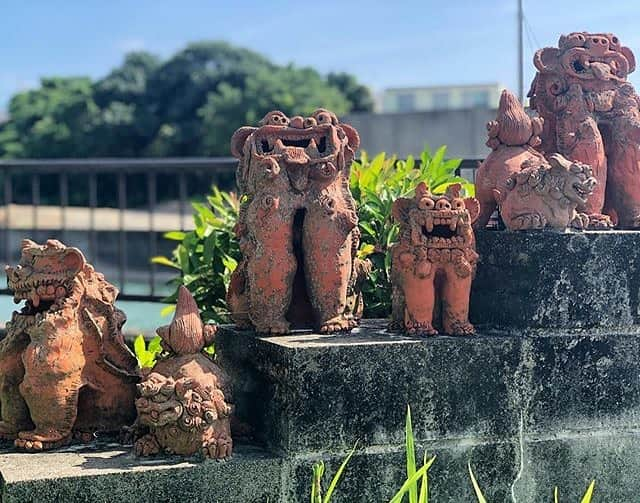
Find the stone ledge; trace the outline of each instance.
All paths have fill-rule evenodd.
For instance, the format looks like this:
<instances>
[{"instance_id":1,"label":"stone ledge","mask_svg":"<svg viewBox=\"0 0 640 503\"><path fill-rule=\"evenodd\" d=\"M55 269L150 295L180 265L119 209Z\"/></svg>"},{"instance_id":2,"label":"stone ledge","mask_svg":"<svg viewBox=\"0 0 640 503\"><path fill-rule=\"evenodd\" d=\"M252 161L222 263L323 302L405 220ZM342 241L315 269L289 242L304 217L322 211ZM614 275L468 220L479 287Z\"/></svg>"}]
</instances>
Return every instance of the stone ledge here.
<instances>
[{"instance_id":1,"label":"stone ledge","mask_svg":"<svg viewBox=\"0 0 640 503\"><path fill-rule=\"evenodd\" d=\"M426 339L417 339L386 333L384 320L368 320L351 335L324 335L301 333L280 337L260 337L228 327L221 327L218 337L218 353L236 383L237 415L254 429L255 437L275 452L287 455L329 449L347 450L357 439L365 446L402 444L406 405L411 404L418 441L464 439L502 441L513 439L521 432L521 420L526 434L546 435L573 429L636 428L640 423L640 335L616 333L590 335L588 331L533 337L515 336L492 332L464 338L440 336Z\"/></svg>"},{"instance_id":2,"label":"stone ledge","mask_svg":"<svg viewBox=\"0 0 640 503\"><path fill-rule=\"evenodd\" d=\"M476 236L480 260L472 289L470 319L476 324L509 329L516 328L564 328L617 327L623 328L640 324L640 231L597 231L561 233L545 231L511 232L503 231L477 231Z\"/></svg>"},{"instance_id":3,"label":"stone ledge","mask_svg":"<svg viewBox=\"0 0 640 503\"><path fill-rule=\"evenodd\" d=\"M282 460L269 455L256 447L240 446L231 460L222 462L209 460L201 462L186 461L176 457L154 458L136 458L129 448L117 445L105 445L98 447L92 445L71 447L41 454L14 453L5 451L0 453L0 473L2 477L2 502L36 502L40 503L59 502L101 502L114 501L135 503L192 501L245 503L249 502L280 501Z\"/></svg>"}]
</instances>

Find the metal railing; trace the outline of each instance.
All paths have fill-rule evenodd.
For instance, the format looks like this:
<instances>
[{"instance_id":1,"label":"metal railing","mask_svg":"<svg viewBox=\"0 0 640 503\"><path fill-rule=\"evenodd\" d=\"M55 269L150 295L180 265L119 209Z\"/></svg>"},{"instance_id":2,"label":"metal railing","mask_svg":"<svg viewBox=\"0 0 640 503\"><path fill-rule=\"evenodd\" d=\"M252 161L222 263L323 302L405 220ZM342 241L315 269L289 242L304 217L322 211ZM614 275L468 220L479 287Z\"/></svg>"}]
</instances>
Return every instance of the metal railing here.
<instances>
[{"instance_id":1,"label":"metal railing","mask_svg":"<svg viewBox=\"0 0 640 503\"><path fill-rule=\"evenodd\" d=\"M190 199L203 198L214 184L225 191L235 188L236 159L231 158L171 158L163 159L12 160L0 162L0 183L2 190L0 228L0 255L6 265L18 261L20 240L27 237L40 243L50 238L61 239L65 244L80 247L90 262L119 287L121 300L159 302L169 292L161 287L171 276L168 271L159 272L149 259L158 254L168 254L175 244L162 239L162 232L169 230L185 230L191 223ZM464 160L459 169L460 174L473 181L478 160ZM177 207L163 213L176 218L159 226L159 209L177 203ZM2 278L0 294L10 294ZM80 215L85 218L83 223L73 222ZM137 264L130 264L132 257L138 257ZM107 248L111 253L100 253Z\"/></svg>"}]
</instances>

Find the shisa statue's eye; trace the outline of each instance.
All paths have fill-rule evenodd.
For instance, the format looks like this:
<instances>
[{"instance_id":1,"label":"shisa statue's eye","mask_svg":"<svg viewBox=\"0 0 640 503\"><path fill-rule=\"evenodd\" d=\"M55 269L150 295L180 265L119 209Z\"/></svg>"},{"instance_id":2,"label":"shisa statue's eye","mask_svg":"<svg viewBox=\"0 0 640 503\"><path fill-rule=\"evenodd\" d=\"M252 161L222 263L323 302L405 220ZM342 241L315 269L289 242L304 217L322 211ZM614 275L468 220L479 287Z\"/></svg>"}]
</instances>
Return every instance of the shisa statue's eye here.
<instances>
[{"instance_id":1,"label":"shisa statue's eye","mask_svg":"<svg viewBox=\"0 0 640 503\"><path fill-rule=\"evenodd\" d=\"M273 125L278 125L283 126L288 124L289 123L289 119L287 117L280 113L275 113L270 116L268 120L268 124Z\"/></svg>"},{"instance_id":2,"label":"shisa statue's eye","mask_svg":"<svg viewBox=\"0 0 640 503\"><path fill-rule=\"evenodd\" d=\"M432 198L426 197L422 197L419 201L418 205L421 210L430 210L434 208L435 204L435 203Z\"/></svg>"},{"instance_id":3,"label":"shisa statue's eye","mask_svg":"<svg viewBox=\"0 0 640 503\"><path fill-rule=\"evenodd\" d=\"M328 114L324 113L321 113L317 115L316 119L319 124L323 124L331 122L331 120Z\"/></svg>"}]
</instances>

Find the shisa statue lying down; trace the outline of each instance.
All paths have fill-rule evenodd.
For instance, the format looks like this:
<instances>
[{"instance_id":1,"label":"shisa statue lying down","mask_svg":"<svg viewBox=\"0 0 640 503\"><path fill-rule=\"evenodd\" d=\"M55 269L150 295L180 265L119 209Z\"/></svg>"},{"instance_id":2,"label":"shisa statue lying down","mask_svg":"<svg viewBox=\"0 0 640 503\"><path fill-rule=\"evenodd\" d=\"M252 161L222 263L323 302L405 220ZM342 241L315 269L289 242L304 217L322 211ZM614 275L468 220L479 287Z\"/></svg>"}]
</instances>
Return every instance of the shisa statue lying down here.
<instances>
[{"instance_id":1,"label":"shisa statue lying down","mask_svg":"<svg viewBox=\"0 0 640 503\"><path fill-rule=\"evenodd\" d=\"M479 202L473 198L462 198L460 194L461 186L457 184L450 186L444 195L433 195L423 182L416 187L415 198L398 198L393 205L393 217L400 225L399 242L392 246L392 328L403 328L407 333L425 336L436 335L439 331L451 335L469 335L474 333L474 328L468 319L470 290L478 258L472 226L479 213Z\"/></svg>"},{"instance_id":2,"label":"shisa statue lying down","mask_svg":"<svg viewBox=\"0 0 640 503\"><path fill-rule=\"evenodd\" d=\"M30 240L23 240L20 263L15 267L6 267L9 289L13 290L15 302L25 301L24 307L13 314L11 322L7 323L7 335L0 343L0 438L15 441L16 447L31 451L49 449L68 443L74 435L88 440L97 432L118 432L135 419L135 386L139 379L136 359L125 343L120 329L127 318L114 305L118 290L88 264L78 248L68 247L56 240L50 240L41 246Z\"/></svg>"},{"instance_id":3,"label":"shisa statue lying down","mask_svg":"<svg viewBox=\"0 0 640 503\"><path fill-rule=\"evenodd\" d=\"M549 163L545 162L529 165L507 179L504 193L496 192L496 198L499 202L501 218L508 229L514 230L542 229L547 228L563 231L569 228L583 230L588 228L591 221L589 215L577 212L577 207L583 207L597 185L590 166L577 162L570 162L558 153L549 157Z\"/></svg>"},{"instance_id":4,"label":"shisa statue lying down","mask_svg":"<svg viewBox=\"0 0 640 503\"><path fill-rule=\"evenodd\" d=\"M202 324L196 303L188 290L180 286L175 316L171 324L158 329L157 333L162 339L162 346L170 354L158 361L152 370L138 386L140 397L136 401L139 425L148 427L150 432L136 441L135 451L138 456L146 456L162 452L184 455L202 454L206 458L226 458L232 454L232 442L230 428L231 413L229 379L223 370L202 352L203 348L213 342L216 326Z\"/></svg>"}]
</instances>

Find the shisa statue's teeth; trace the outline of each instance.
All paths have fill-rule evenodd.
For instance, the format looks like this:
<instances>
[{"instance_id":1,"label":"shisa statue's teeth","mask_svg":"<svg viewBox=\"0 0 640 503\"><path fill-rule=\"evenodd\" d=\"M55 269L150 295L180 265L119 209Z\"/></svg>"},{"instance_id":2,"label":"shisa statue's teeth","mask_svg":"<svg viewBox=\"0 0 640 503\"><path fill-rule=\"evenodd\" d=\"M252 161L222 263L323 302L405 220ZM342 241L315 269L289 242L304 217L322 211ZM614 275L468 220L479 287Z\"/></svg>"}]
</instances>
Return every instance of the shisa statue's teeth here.
<instances>
[{"instance_id":1,"label":"shisa statue's teeth","mask_svg":"<svg viewBox=\"0 0 640 503\"><path fill-rule=\"evenodd\" d=\"M42 297L42 296L46 295L46 287L42 286L38 286L36 290L37 294Z\"/></svg>"},{"instance_id":2,"label":"shisa statue's teeth","mask_svg":"<svg viewBox=\"0 0 640 503\"><path fill-rule=\"evenodd\" d=\"M433 229L434 223L432 218L431 217L427 217L425 223L425 225L426 229L429 233L433 231Z\"/></svg>"},{"instance_id":3,"label":"shisa statue's teeth","mask_svg":"<svg viewBox=\"0 0 640 503\"><path fill-rule=\"evenodd\" d=\"M279 152L283 151L285 147L281 139L277 138L274 145L274 150L278 152Z\"/></svg>"},{"instance_id":4,"label":"shisa statue's teeth","mask_svg":"<svg viewBox=\"0 0 640 503\"><path fill-rule=\"evenodd\" d=\"M315 139L311 138L309 144L305 150L309 153L312 154L319 154L319 151L316 144Z\"/></svg>"},{"instance_id":5,"label":"shisa statue's teeth","mask_svg":"<svg viewBox=\"0 0 640 503\"><path fill-rule=\"evenodd\" d=\"M46 287L46 294L49 296L53 296L55 293L56 288L52 285L50 285Z\"/></svg>"},{"instance_id":6,"label":"shisa statue's teeth","mask_svg":"<svg viewBox=\"0 0 640 503\"><path fill-rule=\"evenodd\" d=\"M451 219L450 222L449 227L451 231L455 231L457 226L457 222L456 219Z\"/></svg>"},{"instance_id":7,"label":"shisa statue's teeth","mask_svg":"<svg viewBox=\"0 0 640 503\"><path fill-rule=\"evenodd\" d=\"M31 296L31 302L34 308L36 308L39 306L40 302L40 298L37 293L34 292Z\"/></svg>"}]
</instances>

